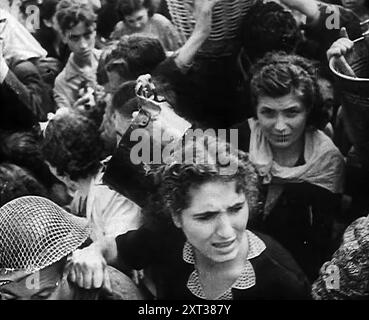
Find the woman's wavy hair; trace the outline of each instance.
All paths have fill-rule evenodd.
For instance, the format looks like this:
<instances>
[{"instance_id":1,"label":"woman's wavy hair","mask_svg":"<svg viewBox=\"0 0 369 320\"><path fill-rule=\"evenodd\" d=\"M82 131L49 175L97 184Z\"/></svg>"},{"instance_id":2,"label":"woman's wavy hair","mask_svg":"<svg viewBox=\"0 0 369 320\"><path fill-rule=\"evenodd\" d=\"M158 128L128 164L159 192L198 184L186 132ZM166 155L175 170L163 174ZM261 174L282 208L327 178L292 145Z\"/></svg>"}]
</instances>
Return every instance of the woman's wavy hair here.
<instances>
[{"instance_id":1,"label":"woman's wavy hair","mask_svg":"<svg viewBox=\"0 0 369 320\"><path fill-rule=\"evenodd\" d=\"M128 15L130 15L137 11L143 9L141 8L146 8L148 11L148 17L152 17L155 12L155 8L152 2L152 0L118 0L116 6L119 15L122 21Z\"/></svg>"},{"instance_id":2,"label":"woman's wavy hair","mask_svg":"<svg viewBox=\"0 0 369 320\"><path fill-rule=\"evenodd\" d=\"M250 85L251 97L251 103L255 118L256 116L256 109L259 97L265 96L273 98L281 97L294 92L309 112L307 121L307 125L316 129L320 129L324 126L322 114L322 107L323 103L318 86L318 73L316 65L311 61L298 55L288 54L284 52L269 52L252 67L252 76Z\"/></svg>"},{"instance_id":3,"label":"woman's wavy hair","mask_svg":"<svg viewBox=\"0 0 369 320\"><path fill-rule=\"evenodd\" d=\"M299 43L301 43L303 39L302 33L297 24L292 14L284 9L280 4L273 2L259 2L251 7L243 21L242 32L242 40L247 54L252 61L263 57L265 53L272 51L284 51L290 53L294 52Z\"/></svg>"},{"instance_id":4,"label":"woman's wavy hair","mask_svg":"<svg viewBox=\"0 0 369 320\"><path fill-rule=\"evenodd\" d=\"M96 173L100 166L100 162L103 157L103 144L98 127L94 121L82 114L76 111L69 111L65 113L56 114L54 118L50 121L45 130L44 135L44 139L42 148L45 158L52 166L56 168L58 175L64 176L68 175L70 179L75 181L81 178L85 178Z\"/></svg>"},{"instance_id":5,"label":"woman's wavy hair","mask_svg":"<svg viewBox=\"0 0 369 320\"><path fill-rule=\"evenodd\" d=\"M248 160L248 156L243 152L233 148L229 144L222 140L210 135L206 135L190 139L184 138L166 165L161 165L151 169L150 174L153 175L157 185L157 192L148 204L151 214L163 215L157 218L171 222L171 215L178 215L190 205L191 200L189 190L211 181L236 181L236 192L245 192L250 212L250 216L255 213L259 206L259 190L260 184L259 177L252 163Z\"/></svg>"},{"instance_id":6,"label":"woman's wavy hair","mask_svg":"<svg viewBox=\"0 0 369 320\"><path fill-rule=\"evenodd\" d=\"M104 66L106 71L116 71L119 75L127 80L136 80L138 76L143 74L152 73L159 64L165 60L166 56L164 48L158 39L150 35L138 34L124 35L117 41L113 43L111 48L104 57Z\"/></svg>"}]
</instances>

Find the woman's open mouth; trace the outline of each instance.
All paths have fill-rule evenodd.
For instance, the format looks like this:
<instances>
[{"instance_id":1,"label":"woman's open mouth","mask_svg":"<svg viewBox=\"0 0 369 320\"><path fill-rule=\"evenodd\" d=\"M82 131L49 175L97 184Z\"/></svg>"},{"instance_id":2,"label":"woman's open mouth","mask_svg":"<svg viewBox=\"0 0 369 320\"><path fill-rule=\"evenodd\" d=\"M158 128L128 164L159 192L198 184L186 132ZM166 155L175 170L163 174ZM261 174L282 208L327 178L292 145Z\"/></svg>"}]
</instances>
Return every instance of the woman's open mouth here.
<instances>
[{"instance_id":1,"label":"woman's open mouth","mask_svg":"<svg viewBox=\"0 0 369 320\"><path fill-rule=\"evenodd\" d=\"M231 246L235 243L236 239L231 240L222 242L213 243L213 246L218 249L223 249L227 248Z\"/></svg>"},{"instance_id":2,"label":"woman's open mouth","mask_svg":"<svg viewBox=\"0 0 369 320\"><path fill-rule=\"evenodd\" d=\"M289 135L282 134L280 135L275 135L274 137L275 141L277 141L279 143L286 143L288 141L289 137Z\"/></svg>"}]
</instances>

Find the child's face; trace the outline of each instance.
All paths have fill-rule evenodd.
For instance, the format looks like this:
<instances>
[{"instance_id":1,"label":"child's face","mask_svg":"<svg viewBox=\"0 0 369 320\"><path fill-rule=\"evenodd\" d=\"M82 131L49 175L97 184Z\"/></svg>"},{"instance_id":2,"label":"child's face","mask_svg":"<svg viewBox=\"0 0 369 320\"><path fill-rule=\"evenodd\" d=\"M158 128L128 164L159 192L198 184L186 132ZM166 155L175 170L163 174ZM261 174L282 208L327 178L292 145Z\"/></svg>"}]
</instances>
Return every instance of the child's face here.
<instances>
[{"instance_id":1,"label":"child's face","mask_svg":"<svg viewBox=\"0 0 369 320\"><path fill-rule=\"evenodd\" d=\"M355 9L364 5L365 1L366 0L341 0L342 4L344 7L353 10L351 9Z\"/></svg>"},{"instance_id":2,"label":"child's face","mask_svg":"<svg viewBox=\"0 0 369 320\"><path fill-rule=\"evenodd\" d=\"M149 20L148 9L144 8L140 8L142 9L136 11L130 15L127 15L124 19L125 24L136 32L138 32L142 31L145 27Z\"/></svg>"},{"instance_id":3,"label":"child's face","mask_svg":"<svg viewBox=\"0 0 369 320\"><path fill-rule=\"evenodd\" d=\"M87 60L90 58L92 51L95 46L95 41L96 35L95 26L93 25L87 27L84 22L81 22L71 29L66 31L65 34L66 42L71 50L77 58L83 60Z\"/></svg>"}]
</instances>

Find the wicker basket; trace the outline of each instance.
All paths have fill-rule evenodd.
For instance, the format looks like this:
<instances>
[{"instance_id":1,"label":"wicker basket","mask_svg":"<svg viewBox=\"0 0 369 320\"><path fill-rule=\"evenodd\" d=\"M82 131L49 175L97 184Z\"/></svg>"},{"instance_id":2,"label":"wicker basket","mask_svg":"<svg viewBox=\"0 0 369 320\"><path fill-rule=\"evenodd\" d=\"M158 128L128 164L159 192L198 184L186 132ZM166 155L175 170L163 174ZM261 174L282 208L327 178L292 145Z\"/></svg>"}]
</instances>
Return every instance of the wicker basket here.
<instances>
[{"instance_id":1,"label":"wicker basket","mask_svg":"<svg viewBox=\"0 0 369 320\"><path fill-rule=\"evenodd\" d=\"M242 19L250 8L257 0L224 0L215 5L213 12L212 30L207 42L206 42L201 50L202 53L217 54L223 55L228 54L232 51L232 46L229 46L230 41L236 39ZM186 39L188 39L194 29L195 21L190 8L194 1L195 0L166 0L173 22L181 36Z\"/></svg>"}]
</instances>

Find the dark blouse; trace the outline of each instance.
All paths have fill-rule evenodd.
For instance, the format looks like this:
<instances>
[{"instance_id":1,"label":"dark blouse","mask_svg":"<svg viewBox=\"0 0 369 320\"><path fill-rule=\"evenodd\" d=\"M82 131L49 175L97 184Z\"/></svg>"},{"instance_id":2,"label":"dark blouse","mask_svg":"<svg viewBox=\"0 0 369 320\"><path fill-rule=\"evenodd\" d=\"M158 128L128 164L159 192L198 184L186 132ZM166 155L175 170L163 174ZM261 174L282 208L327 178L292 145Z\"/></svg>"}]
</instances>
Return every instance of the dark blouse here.
<instances>
[{"instance_id":1,"label":"dark blouse","mask_svg":"<svg viewBox=\"0 0 369 320\"><path fill-rule=\"evenodd\" d=\"M202 300L190 291L187 284L190 276L194 270L194 265L187 262L183 259L183 250L185 243L184 236L177 231L158 234L158 230L154 231L147 228L140 228L139 230L131 231L116 238L117 245L120 258L132 268L140 269L151 266L153 271L154 281L157 287L159 299L190 300ZM287 251L268 236L256 232L257 237L263 241L266 247L259 255L249 260L255 273L255 284L247 289L232 289L233 300L244 299L310 299L310 286L304 274Z\"/></svg>"}]
</instances>

